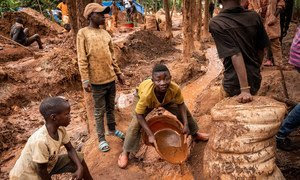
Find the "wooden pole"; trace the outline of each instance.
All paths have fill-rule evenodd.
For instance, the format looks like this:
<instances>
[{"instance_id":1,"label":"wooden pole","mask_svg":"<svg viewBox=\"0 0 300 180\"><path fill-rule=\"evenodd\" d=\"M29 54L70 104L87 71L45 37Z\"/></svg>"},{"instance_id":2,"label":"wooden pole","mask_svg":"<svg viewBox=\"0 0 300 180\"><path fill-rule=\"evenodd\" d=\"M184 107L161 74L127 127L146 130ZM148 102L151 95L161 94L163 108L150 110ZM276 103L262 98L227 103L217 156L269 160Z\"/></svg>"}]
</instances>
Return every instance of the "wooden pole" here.
<instances>
[{"instance_id":1,"label":"wooden pole","mask_svg":"<svg viewBox=\"0 0 300 180\"><path fill-rule=\"evenodd\" d=\"M12 43L25 49L34 55L35 54L34 51L33 51L19 43L12 40L1 35L0 36L0 37L6 40L11 42Z\"/></svg>"}]
</instances>

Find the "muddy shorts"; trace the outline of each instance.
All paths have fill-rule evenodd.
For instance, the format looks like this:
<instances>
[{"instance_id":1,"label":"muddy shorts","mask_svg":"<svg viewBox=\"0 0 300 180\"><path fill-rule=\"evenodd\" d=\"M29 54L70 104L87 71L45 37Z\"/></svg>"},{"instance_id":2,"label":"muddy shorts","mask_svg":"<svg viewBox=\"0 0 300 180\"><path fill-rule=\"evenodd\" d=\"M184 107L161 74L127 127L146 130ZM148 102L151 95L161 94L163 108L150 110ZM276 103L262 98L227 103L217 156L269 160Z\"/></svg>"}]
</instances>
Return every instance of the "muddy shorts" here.
<instances>
[{"instance_id":1,"label":"muddy shorts","mask_svg":"<svg viewBox=\"0 0 300 180\"><path fill-rule=\"evenodd\" d=\"M65 155L59 155L58 160L54 167L50 173L51 176L55 174L70 173L74 173L77 169L77 167L75 163L71 160L67 154L63 154ZM81 162L83 161L83 154L81 153L77 153L78 156Z\"/></svg>"}]
</instances>

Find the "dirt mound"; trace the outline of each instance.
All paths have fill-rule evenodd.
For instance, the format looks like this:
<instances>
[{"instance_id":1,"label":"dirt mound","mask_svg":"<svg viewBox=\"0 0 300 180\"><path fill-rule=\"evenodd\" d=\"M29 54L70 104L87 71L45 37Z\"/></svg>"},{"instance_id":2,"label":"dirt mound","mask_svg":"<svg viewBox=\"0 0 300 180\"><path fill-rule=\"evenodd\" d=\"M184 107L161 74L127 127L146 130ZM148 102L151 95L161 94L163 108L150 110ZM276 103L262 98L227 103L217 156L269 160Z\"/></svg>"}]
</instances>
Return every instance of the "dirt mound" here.
<instances>
[{"instance_id":1,"label":"dirt mound","mask_svg":"<svg viewBox=\"0 0 300 180\"><path fill-rule=\"evenodd\" d=\"M19 11L15 12L8 12L4 14L2 18L0 18L0 34L4 36L9 37L10 29L14 22L15 24L15 17L19 17L23 20L25 28L29 28L29 35L32 35L37 33L43 36L55 35L62 32L63 28L56 23L51 21L45 17L45 16L34 10L30 8L24 8Z\"/></svg>"},{"instance_id":2,"label":"dirt mound","mask_svg":"<svg viewBox=\"0 0 300 180\"><path fill-rule=\"evenodd\" d=\"M268 96L270 97L275 96L280 98L284 98L283 88L282 83L280 72L278 70L276 71L266 70L261 73L263 78L262 80L261 87L258 93L258 95L263 96ZM300 74L295 70L291 71L284 71L284 74L287 88L289 96L290 99L296 102L300 102L300 81L299 83Z\"/></svg>"},{"instance_id":3,"label":"dirt mound","mask_svg":"<svg viewBox=\"0 0 300 180\"><path fill-rule=\"evenodd\" d=\"M2 64L2 69L1 76L5 77L0 82L1 83L0 90L0 115L9 115L11 107L15 105L22 107L33 100L38 100L49 95L55 95L59 93L64 92L67 87L78 87L79 79L80 79L76 61L73 52L62 49L55 49L53 52L47 53L43 56L37 59L31 58L27 58L14 62L10 62Z\"/></svg>"},{"instance_id":4,"label":"dirt mound","mask_svg":"<svg viewBox=\"0 0 300 180\"><path fill-rule=\"evenodd\" d=\"M1 122L0 129L0 154L11 147L13 145L15 145L17 136L19 134L24 133L25 130L22 127L18 126L20 127L13 126L13 124L9 122Z\"/></svg>"},{"instance_id":5,"label":"dirt mound","mask_svg":"<svg viewBox=\"0 0 300 180\"><path fill-rule=\"evenodd\" d=\"M27 49L17 45L14 43L0 36L0 51L1 55L0 58L0 63L11 61L15 61L22 58L32 56L33 54L32 52Z\"/></svg>"},{"instance_id":6,"label":"dirt mound","mask_svg":"<svg viewBox=\"0 0 300 180\"><path fill-rule=\"evenodd\" d=\"M147 60L152 60L171 53L177 51L172 44L172 42L165 39L163 37L160 32L155 33L151 31L144 30L142 31L138 31L134 33L129 36L127 41L124 44L121 50L122 50L122 54L124 54L123 58L127 59L126 61L130 63L133 61L142 60L140 59Z\"/></svg>"}]
</instances>

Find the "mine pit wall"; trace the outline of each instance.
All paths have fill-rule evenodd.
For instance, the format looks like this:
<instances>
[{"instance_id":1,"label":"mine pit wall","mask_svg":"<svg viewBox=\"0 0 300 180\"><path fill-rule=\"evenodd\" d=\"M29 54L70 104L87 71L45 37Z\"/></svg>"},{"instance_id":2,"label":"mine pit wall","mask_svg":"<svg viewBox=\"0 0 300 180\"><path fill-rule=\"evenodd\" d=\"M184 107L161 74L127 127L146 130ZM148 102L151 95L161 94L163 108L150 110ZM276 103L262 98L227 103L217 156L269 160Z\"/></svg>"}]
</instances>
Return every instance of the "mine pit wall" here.
<instances>
[{"instance_id":1,"label":"mine pit wall","mask_svg":"<svg viewBox=\"0 0 300 180\"><path fill-rule=\"evenodd\" d=\"M24 26L29 29L29 34L32 35L38 33L42 36L49 36L56 35L62 32L63 28L59 25L51 21L44 16L38 12L30 8L25 8L21 10L16 12L6 12L0 20L0 34L6 37L9 37L11 26L15 23L15 19L16 17L20 17L24 22Z\"/></svg>"}]
</instances>

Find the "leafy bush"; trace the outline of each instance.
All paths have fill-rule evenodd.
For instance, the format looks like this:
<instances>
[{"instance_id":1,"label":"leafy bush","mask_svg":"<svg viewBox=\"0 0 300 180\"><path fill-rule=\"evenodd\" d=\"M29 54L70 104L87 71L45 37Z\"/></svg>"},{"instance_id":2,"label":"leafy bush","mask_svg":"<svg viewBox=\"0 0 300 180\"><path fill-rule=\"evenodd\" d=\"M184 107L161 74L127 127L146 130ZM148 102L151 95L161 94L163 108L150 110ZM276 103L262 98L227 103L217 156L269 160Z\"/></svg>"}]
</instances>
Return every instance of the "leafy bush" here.
<instances>
[{"instance_id":1,"label":"leafy bush","mask_svg":"<svg viewBox=\"0 0 300 180\"><path fill-rule=\"evenodd\" d=\"M47 9L52 9L56 7L59 2L59 0L1 0L0 3L0 14L2 14L4 12L11 11L15 11L20 7L29 7L34 9L38 11L42 10L43 12Z\"/></svg>"}]
</instances>

